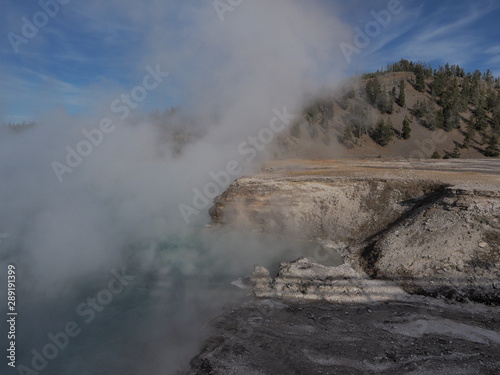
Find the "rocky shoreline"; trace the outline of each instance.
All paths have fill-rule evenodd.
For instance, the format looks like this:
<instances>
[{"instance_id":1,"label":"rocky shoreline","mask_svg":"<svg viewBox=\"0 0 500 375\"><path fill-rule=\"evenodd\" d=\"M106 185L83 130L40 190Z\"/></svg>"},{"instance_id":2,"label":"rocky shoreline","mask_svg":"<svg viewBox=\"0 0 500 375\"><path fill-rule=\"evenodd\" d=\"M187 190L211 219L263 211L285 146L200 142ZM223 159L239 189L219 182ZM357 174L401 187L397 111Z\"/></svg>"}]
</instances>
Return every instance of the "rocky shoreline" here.
<instances>
[{"instance_id":1,"label":"rocky shoreline","mask_svg":"<svg viewBox=\"0 0 500 375\"><path fill-rule=\"evenodd\" d=\"M351 267L374 278L393 281L411 293L488 303L500 303L500 176L495 173L500 170L500 162L485 163L491 169L479 168L475 173L471 165L463 172L451 168L442 171L431 169L436 165L431 164L425 169L403 168L397 163L356 161L349 164L325 165L299 170L279 170L237 180L216 201L210 212L215 223L240 229L247 228L257 231L326 242L333 245Z\"/></svg>"},{"instance_id":2,"label":"rocky shoreline","mask_svg":"<svg viewBox=\"0 0 500 375\"><path fill-rule=\"evenodd\" d=\"M253 300L243 305L230 309L213 321L213 334L193 360L188 375L248 375L305 374L310 375L341 374L352 375L399 374L424 375L472 374L497 375L500 368L500 314L498 309L472 303L463 304L449 303L426 297L414 297L413 301L396 301L358 304L266 299Z\"/></svg>"},{"instance_id":3,"label":"rocky shoreline","mask_svg":"<svg viewBox=\"0 0 500 375\"><path fill-rule=\"evenodd\" d=\"M250 278L250 290L255 297L244 305L231 308L213 322L213 335L191 363L190 375L220 374L497 374L500 370L500 262L500 162L473 161L469 164L421 163L371 161L297 162L292 167L275 164L267 168L265 173L237 180L215 203L210 212L215 224L318 241L343 256L344 264L334 267L321 264L321 259L284 259L276 276L261 266L257 266Z\"/></svg>"},{"instance_id":4,"label":"rocky shoreline","mask_svg":"<svg viewBox=\"0 0 500 375\"><path fill-rule=\"evenodd\" d=\"M326 301L336 303L366 303L386 301L404 300L407 295L403 289L390 282L372 279L357 272L346 264L334 267L330 267L315 263L306 258L301 258L290 263L286 262L281 264L279 274L275 277L271 277L269 271L263 267L257 266L252 275L252 293L259 298L275 298L288 300Z\"/></svg>"}]
</instances>

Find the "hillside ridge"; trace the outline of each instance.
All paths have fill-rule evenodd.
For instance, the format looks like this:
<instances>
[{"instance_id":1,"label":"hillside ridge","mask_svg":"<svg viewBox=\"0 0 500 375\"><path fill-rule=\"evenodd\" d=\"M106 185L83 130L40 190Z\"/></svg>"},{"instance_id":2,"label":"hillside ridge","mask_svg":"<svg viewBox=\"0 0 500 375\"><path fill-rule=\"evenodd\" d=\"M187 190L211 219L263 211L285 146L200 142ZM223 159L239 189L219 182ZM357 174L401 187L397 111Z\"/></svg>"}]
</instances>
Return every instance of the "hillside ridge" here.
<instances>
[{"instance_id":1,"label":"hillside ridge","mask_svg":"<svg viewBox=\"0 0 500 375\"><path fill-rule=\"evenodd\" d=\"M345 82L340 90L313 99L286 135L279 138L275 157L280 158L298 157L303 158L372 157L399 157L415 159L434 158L473 158L498 157L500 153L498 142L500 134L500 80L493 77L490 71L467 73L458 65L446 65L435 70L423 64L403 60L388 66L385 70L354 77Z\"/></svg>"}]
</instances>

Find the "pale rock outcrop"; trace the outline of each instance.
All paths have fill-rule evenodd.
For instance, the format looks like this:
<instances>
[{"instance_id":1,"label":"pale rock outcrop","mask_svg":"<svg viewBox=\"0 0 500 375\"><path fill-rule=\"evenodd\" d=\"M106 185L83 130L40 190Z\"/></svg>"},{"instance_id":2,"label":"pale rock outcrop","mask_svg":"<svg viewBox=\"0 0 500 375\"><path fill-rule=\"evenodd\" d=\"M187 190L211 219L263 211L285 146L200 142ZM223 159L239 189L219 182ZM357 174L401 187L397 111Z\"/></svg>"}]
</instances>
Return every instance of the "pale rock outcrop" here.
<instances>
[{"instance_id":1,"label":"pale rock outcrop","mask_svg":"<svg viewBox=\"0 0 500 375\"><path fill-rule=\"evenodd\" d=\"M408 292L455 299L460 301L468 299L488 303L500 304L500 163L496 161L475 161L414 163L358 161L322 163L318 169L274 172L238 179L218 198L210 211L214 222L257 231L320 241L334 245L347 264L375 279L389 279L395 281ZM278 290L276 285L276 293L292 294L300 291ZM310 290L302 283L303 290Z\"/></svg>"},{"instance_id":2,"label":"pale rock outcrop","mask_svg":"<svg viewBox=\"0 0 500 375\"><path fill-rule=\"evenodd\" d=\"M346 264L334 267L325 266L312 262L306 258L301 258L293 262L280 264L280 271L275 278L271 277L268 270L261 266L256 267L252 275L253 289L255 296L262 298L278 298L285 299L326 301L340 303L366 303L393 300L400 300L406 298L406 293L399 287L385 281L369 279L366 275L360 274Z\"/></svg>"}]
</instances>

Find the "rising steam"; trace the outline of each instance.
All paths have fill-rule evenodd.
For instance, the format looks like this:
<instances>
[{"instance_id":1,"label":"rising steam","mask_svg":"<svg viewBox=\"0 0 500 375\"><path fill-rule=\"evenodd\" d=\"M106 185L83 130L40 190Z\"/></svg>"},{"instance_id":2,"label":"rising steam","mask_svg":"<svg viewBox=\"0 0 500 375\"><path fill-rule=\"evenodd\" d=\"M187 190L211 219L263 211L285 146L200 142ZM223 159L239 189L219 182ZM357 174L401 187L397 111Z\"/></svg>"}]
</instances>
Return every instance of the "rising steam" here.
<instances>
[{"instance_id":1,"label":"rising steam","mask_svg":"<svg viewBox=\"0 0 500 375\"><path fill-rule=\"evenodd\" d=\"M187 363L176 363L174 359L192 356L198 336L191 323L202 321L207 312L199 304L210 306L211 298L198 296L179 281L184 275L215 274L228 266L241 273L272 250L253 247L250 239L243 248L233 241L205 241L200 245L187 240L209 219L205 209L188 226L177 208L180 203L192 204L194 188L202 189L210 178L209 172L224 170L228 161L237 159L245 172L253 168L238 153L238 145L270 123L275 109L298 113L309 96L340 80L345 58L338 52L338 43L348 39L349 29L321 2L246 0L220 18L211 1L199 2L160 1L134 2L92 0L72 3L66 7L83 18L92 16L94 26L109 19L114 21L113 30L131 28L141 34L142 43L139 52L133 48L125 54L134 62L130 74L131 85L93 85L81 96L97 98L82 115L72 116L59 109L39 117L36 128L17 134L4 132L0 139L0 208L0 232L9 234L8 240L0 243L1 271L14 262L18 269L25 315L38 320L38 325L25 323L32 331L25 331L20 338L29 365L30 349L44 343L47 332L57 330L69 319L74 319L74 307L88 296L79 291L87 283L98 289L105 286L111 270L131 264L142 283L150 275L152 284L163 276L178 293L164 292L146 306L131 308L140 323L129 329L128 345L111 364L102 358L95 363L106 363L110 371L120 369L119 361L137 342L145 345L139 356L145 361L133 374L166 374ZM144 101L175 103L181 109L166 122L158 123L142 115L140 106L123 119L110 109L111 103L143 80L146 66L157 66L170 74ZM73 150L84 137L82 132L98 128L103 118L109 118L115 127L82 161L59 181L52 167L54 160L64 163L69 145ZM85 335L90 342L106 340L92 327ZM70 349L60 356L72 356L74 364L82 359ZM69 365L61 365L69 373L80 373ZM259 151L259 160L267 157L268 149ZM157 351L152 354L147 342L156 344ZM205 254L200 255L196 246L204 246ZM118 302L113 308L120 320ZM95 344L105 352L106 345ZM0 298L5 301L3 289Z\"/></svg>"}]
</instances>

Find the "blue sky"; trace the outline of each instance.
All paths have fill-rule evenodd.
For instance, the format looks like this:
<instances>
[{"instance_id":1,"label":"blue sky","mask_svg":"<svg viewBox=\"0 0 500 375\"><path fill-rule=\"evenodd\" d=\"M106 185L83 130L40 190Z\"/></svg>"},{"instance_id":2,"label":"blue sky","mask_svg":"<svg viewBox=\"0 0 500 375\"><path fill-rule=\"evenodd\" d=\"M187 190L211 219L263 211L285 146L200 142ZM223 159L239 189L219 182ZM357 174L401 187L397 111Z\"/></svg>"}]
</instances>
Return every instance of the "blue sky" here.
<instances>
[{"instance_id":1,"label":"blue sky","mask_svg":"<svg viewBox=\"0 0 500 375\"><path fill-rule=\"evenodd\" d=\"M177 45L189 50L185 44L196 27L197 8L212 8L212 0L199 1L187 0L183 2L150 0L138 1L62 1L68 3L51 9L54 14L34 37L26 38L27 43L19 43L17 54L9 38L10 32L22 36L23 17L31 21L41 9L39 2L27 0L6 0L0 16L0 54L0 122L31 120L55 110L61 110L77 116L108 101L117 93L126 91L142 81L145 65L163 62L149 58L157 55L158 46L164 44L168 60L164 66L177 72L163 88L150 97L141 109L145 112L183 104L184 91L176 79L176 75L186 75L202 66L205 62L197 60L198 45L191 45L190 64L176 62ZM391 22L371 38L368 46L352 56L352 62L344 67L345 74L375 70L402 58L430 63L434 68L443 63L459 64L469 71L491 69L496 77L500 75L500 2L491 0L469 1L401 0L402 12L391 16ZM314 0L309 4L317 3L326 11L340 17L347 29L364 29L368 22L373 21L372 11L379 12L387 9L389 1L355 1L343 2ZM234 11L245 13L244 0L240 8ZM342 54L340 47L333 53ZM211 16L218 18L214 9ZM354 43L348 37L345 43Z\"/></svg>"}]
</instances>

